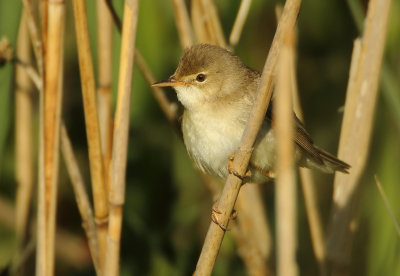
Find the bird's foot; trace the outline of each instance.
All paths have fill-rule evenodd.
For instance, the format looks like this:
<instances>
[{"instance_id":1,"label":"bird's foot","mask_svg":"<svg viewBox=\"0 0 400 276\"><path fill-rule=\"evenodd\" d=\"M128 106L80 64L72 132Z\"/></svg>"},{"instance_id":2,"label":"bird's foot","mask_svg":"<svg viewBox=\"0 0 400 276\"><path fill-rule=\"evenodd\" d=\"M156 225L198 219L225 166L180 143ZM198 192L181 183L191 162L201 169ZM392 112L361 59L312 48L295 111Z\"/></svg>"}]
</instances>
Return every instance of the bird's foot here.
<instances>
[{"instance_id":1,"label":"bird's foot","mask_svg":"<svg viewBox=\"0 0 400 276\"><path fill-rule=\"evenodd\" d=\"M251 172L248 168L244 175L240 174L234 167L234 160L235 154L231 154L229 157L229 161L227 169L228 169L229 174L233 174L234 175L242 180L246 178L252 177L251 176Z\"/></svg>"},{"instance_id":2,"label":"bird's foot","mask_svg":"<svg viewBox=\"0 0 400 276\"><path fill-rule=\"evenodd\" d=\"M277 176L276 175L274 171L262 171L263 174L267 177L273 179Z\"/></svg>"},{"instance_id":3,"label":"bird's foot","mask_svg":"<svg viewBox=\"0 0 400 276\"><path fill-rule=\"evenodd\" d=\"M221 213L223 212L219 211L218 206L217 208L218 202L217 202L213 204L211 216L212 221L220 227L223 231L227 231L228 230L226 226L222 223L221 222L219 218L219 215L223 214ZM237 218L237 212L236 210L232 210L232 212L230 216L230 219L233 220Z\"/></svg>"},{"instance_id":4,"label":"bird's foot","mask_svg":"<svg viewBox=\"0 0 400 276\"><path fill-rule=\"evenodd\" d=\"M277 176L276 175L274 171L270 170L265 170L251 163L250 162L249 166L257 171L268 178L273 179Z\"/></svg>"}]
</instances>

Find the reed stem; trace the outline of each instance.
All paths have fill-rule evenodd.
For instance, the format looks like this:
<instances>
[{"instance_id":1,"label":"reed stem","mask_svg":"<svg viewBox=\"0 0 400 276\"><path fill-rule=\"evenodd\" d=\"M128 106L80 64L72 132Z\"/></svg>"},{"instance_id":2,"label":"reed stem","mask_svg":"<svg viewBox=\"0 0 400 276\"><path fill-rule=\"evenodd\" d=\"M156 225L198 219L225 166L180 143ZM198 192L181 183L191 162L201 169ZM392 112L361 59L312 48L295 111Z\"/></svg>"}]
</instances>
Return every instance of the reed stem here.
<instances>
[{"instance_id":1,"label":"reed stem","mask_svg":"<svg viewBox=\"0 0 400 276\"><path fill-rule=\"evenodd\" d=\"M110 176L110 191L109 195L110 213L107 241L107 249L105 269L105 275L119 275L120 244L121 238L122 219L123 207L125 199L126 172L129 132L130 112L133 66L138 13L138 0L127 0L125 3L122 36L118 88L117 106L115 116L114 135Z\"/></svg>"},{"instance_id":2,"label":"reed stem","mask_svg":"<svg viewBox=\"0 0 400 276\"><path fill-rule=\"evenodd\" d=\"M63 83L63 63L64 41L65 17L65 1L53 0L48 1L48 38L46 41L45 72L44 98L43 113L43 130L44 136L40 140L40 145L44 150L44 154L39 156L40 162L44 161L43 174L39 171L38 204L38 213L37 236L38 243L36 257L36 275L54 275L55 249L56 211L57 195L57 186L59 158L59 136L61 117L62 87Z\"/></svg>"},{"instance_id":3,"label":"reed stem","mask_svg":"<svg viewBox=\"0 0 400 276\"><path fill-rule=\"evenodd\" d=\"M346 96L345 108L340 139L338 157L353 166L349 174L336 173L334 183L333 206L327 237L327 256L332 265L332 275L346 273L351 254L352 240L355 230L355 223L354 225L356 201L360 179L363 173L368 155L378 90L379 79L385 43L391 0L373 0L369 2L363 37L355 41Z\"/></svg>"},{"instance_id":4,"label":"reed stem","mask_svg":"<svg viewBox=\"0 0 400 276\"><path fill-rule=\"evenodd\" d=\"M84 108L86 131L88 146L91 179L94 204L94 208L99 242L100 256L100 268L102 272L105 260L108 217L108 203L106 193L106 187L104 167L101 143L95 83L92 56L90 46L86 6L85 1L75 0L73 2L75 20L76 34L82 90Z\"/></svg>"},{"instance_id":5,"label":"reed stem","mask_svg":"<svg viewBox=\"0 0 400 276\"><path fill-rule=\"evenodd\" d=\"M277 175L275 189L275 209L277 221L276 227L277 243L277 275L298 275L298 269L296 259L297 240L296 236L297 232L296 213L296 183L294 167L294 146L293 139L295 126L293 120L292 96L291 85L292 85L290 71L286 69L291 67L291 55L293 51L293 34L294 30L291 30L284 39L278 62L278 69L275 106L276 108L274 116L277 145Z\"/></svg>"}]
</instances>

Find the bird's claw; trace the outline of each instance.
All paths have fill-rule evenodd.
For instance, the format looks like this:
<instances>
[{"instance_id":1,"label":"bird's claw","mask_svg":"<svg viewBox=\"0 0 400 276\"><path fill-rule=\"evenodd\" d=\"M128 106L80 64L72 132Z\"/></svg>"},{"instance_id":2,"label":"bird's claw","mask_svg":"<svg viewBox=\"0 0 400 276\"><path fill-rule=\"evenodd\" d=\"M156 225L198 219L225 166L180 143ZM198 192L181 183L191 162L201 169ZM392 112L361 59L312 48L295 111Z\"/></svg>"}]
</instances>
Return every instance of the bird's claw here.
<instances>
[{"instance_id":1,"label":"bird's claw","mask_svg":"<svg viewBox=\"0 0 400 276\"><path fill-rule=\"evenodd\" d=\"M211 217L212 221L216 224L224 231L228 230L227 229L227 227L220 222L219 217L219 216L221 213L219 210L214 207L212 209Z\"/></svg>"},{"instance_id":2,"label":"bird's claw","mask_svg":"<svg viewBox=\"0 0 400 276\"><path fill-rule=\"evenodd\" d=\"M221 216L222 212L218 210L217 205L217 203L215 203L212 209L211 217L212 221L220 227L223 231L227 231L228 230L226 226L220 221L219 216L220 214ZM232 210L232 212L229 218L233 220L237 218L237 212L236 210Z\"/></svg>"},{"instance_id":3,"label":"bird's claw","mask_svg":"<svg viewBox=\"0 0 400 276\"><path fill-rule=\"evenodd\" d=\"M241 179L242 180L246 178L252 177L251 176L251 172L248 168L244 175L240 174L234 167L234 159L235 155L233 154L232 153L229 157L229 161L227 169L228 169L229 174L232 174L237 177Z\"/></svg>"},{"instance_id":4,"label":"bird's claw","mask_svg":"<svg viewBox=\"0 0 400 276\"><path fill-rule=\"evenodd\" d=\"M267 177L267 178L274 179L276 176L275 172L271 170L265 170L251 163L248 165L253 169L257 171L261 174Z\"/></svg>"}]
</instances>

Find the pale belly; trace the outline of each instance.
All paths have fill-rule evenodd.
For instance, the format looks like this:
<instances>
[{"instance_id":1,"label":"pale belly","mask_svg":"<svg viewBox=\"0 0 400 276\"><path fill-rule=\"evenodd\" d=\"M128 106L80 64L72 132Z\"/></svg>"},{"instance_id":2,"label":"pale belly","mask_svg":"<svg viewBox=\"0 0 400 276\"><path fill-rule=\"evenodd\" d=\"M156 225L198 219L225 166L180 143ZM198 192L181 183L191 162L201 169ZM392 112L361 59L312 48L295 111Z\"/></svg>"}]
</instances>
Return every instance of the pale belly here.
<instances>
[{"instance_id":1,"label":"pale belly","mask_svg":"<svg viewBox=\"0 0 400 276\"><path fill-rule=\"evenodd\" d=\"M191 158L202 171L206 173L212 173L224 178L227 176L227 167L230 155L234 153L238 149L243 132L245 126L238 123L216 121L214 120L204 120L195 117L183 116L182 127L185 145Z\"/></svg>"},{"instance_id":2,"label":"pale belly","mask_svg":"<svg viewBox=\"0 0 400 276\"><path fill-rule=\"evenodd\" d=\"M202 171L206 173L211 173L217 175L222 178L226 177L228 173L227 168L230 156L236 152L240 145L240 141L242 137L245 126L245 124L237 122L235 124L234 120L220 120L216 121L210 120L207 121L191 116L184 115L182 125L185 145L191 158ZM275 137L273 132L264 125L263 129L260 133L255 145L255 148L250 162L260 169L267 171L272 170L276 160L275 151ZM265 181L257 170L252 169L252 178L258 182Z\"/></svg>"}]
</instances>

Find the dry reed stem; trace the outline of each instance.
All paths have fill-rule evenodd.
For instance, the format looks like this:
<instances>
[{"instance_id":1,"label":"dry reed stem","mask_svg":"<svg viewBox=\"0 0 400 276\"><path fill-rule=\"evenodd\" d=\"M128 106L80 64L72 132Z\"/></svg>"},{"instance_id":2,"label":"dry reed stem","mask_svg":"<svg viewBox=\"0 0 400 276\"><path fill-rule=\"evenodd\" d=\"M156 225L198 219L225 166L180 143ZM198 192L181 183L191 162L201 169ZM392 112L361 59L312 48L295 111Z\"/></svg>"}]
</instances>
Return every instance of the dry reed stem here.
<instances>
[{"instance_id":1,"label":"dry reed stem","mask_svg":"<svg viewBox=\"0 0 400 276\"><path fill-rule=\"evenodd\" d=\"M40 36L34 16L32 9L32 4L31 0L23 0L24 9L24 13L27 18L29 31L30 35L32 41L33 49L36 59L39 72L42 76L43 70L43 65L42 46L42 42L40 38ZM17 56L20 57L20 55Z\"/></svg>"},{"instance_id":2,"label":"dry reed stem","mask_svg":"<svg viewBox=\"0 0 400 276\"><path fill-rule=\"evenodd\" d=\"M17 243L17 250L14 258L12 262L12 271L16 272L23 273L24 253L28 235L29 216L30 212L32 197L32 190L34 181L33 158L33 146L32 142L33 138L32 127L32 99L30 94L32 87L32 83L28 74L20 67L16 67L16 74L15 109L15 154L16 158L15 169L15 175L17 184L15 204L16 211L15 214L15 228ZM23 12L20 24L17 45L17 54L22 56L28 60L30 57L30 49L29 36L26 21L26 17ZM1 210L3 213L5 210Z\"/></svg>"},{"instance_id":3,"label":"dry reed stem","mask_svg":"<svg viewBox=\"0 0 400 276\"><path fill-rule=\"evenodd\" d=\"M113 126L112 117L112 97L111 93L112 61L112 44L113 24L112 17L107 5L104 0L97 0L97 18L98 60L98 85L97 89L98 109L100 133L105 175L108 175L112 152L112 130ZM108 194L109 186L108 177L105 177L106 194Z\"/></svg>"},{"instance_id":4,"label":"dry reed stem","mask_svg":"<svg viewBox=\"0 0 400 276\"><path fill-rule=\"evenodd\" d=\"M45 205L44 207L45 200L44 196L45 184L45 169L44 158L45 152L44 146L45 142L44 135L44 92L39 94L39 131L38 144L39 142L38 157L38 203L37 223L38 230L40 230L39 227L44 227L45 223L44 211ZM45 252L45 246L41 240L45 240L45 232L36 231L38 242L36 250L36 273L39 269L39 257L42 261L46 259ZM45 72L47 66L43 66L43 71ZM43 74L43 81L45 77ZM44 245L39 245L42 243Z\"/></svg>"},{"instance_id":5,"label":"dry reed stem","mask_svg":"<svg viewBox=\"0 0 400 276\"><path fill-rule=\"evenodd\" d=\"M180 42L182 49L185 49L193 45L193 33L192 28L189 17L184 0L173 0L174 12L175 17L175 21L178 31Z\"/></svg>"},{"instance_id":6,"label":"dry reed stem","mask_svg":"<svg viewBox=\"0 0 400 276\"><path fill-rule=\"evenodd\" d=\"M54 261L56 217L57 186L59 155L59 134L61 115L62 85L63 67L63 50L65 19L65 7L63 1L48 1L49 22L48 26L47 55L45 61L46 72L44 98L44 181L40 181L38 191L38 223L37 228L38 242L36 260L36 275L53 275L54 271Z\"/></svg>"},{"instance_id":7,"label":"dry reed stem","mask_svg":"<svg viewBox=\"0 0 400 276\"><path fill-rule=\"evenodd\" d=\"M204 12L204 9L201 3L201 0L192 0L191 5L191 16L193 28L196 38L199 43L203 43L216 44L214 41L212 33L209 29L208 26L208 21L205 20L203 16Z\"/></svg>"},{"instance_id":8,"label":"dry reed stem","mask_svg":"<svg viewBox=\"0 0 400 276\"><path fill-rule=\"evenodd\" d=\"M18 67L23 68L26 74L39 92L42 93L43 89L42 77L39 74L36 70L37 69L33 68L30 64L25 63L25 62L20 60L16 57L13 59L16 63L18 69Z\"/></svg>"},{"instance_id":9,"label":"dry reed stem","mask_svg":"<svg viewBox=\"0 0 400 276\"><path fill-rule=\"evenodd\" d=\"M82 220L82 226L84 229L88 240L89 248L97 275L100 275L99 264L99 254L97 234L96 226L90 201L86 191L85 186L74 155L72 147L63 119L61 122L61 147L66 165L73 187L78 207ZM64 251L65 245L61 244L59 247L56 243L56 252L58 247L63 253L60 254L69 253ZM40 90L42 83L37 84L37 89ZM24 64L23 69L28 70L28 65ZM28 74L28 76L32 78L32 76ZM2 206L0 203L0 211ZM13 217L12 213L9 214Z\"/></svg>"},{"instance_id":10,"label":"dry reed stem","mask_svg":"<svg viewBox=\"0 0 400 276\"><path fill-rule=\"evenodd\" d=\"M320 275L323 276L327 275L326 255L325 248L325 239L317 200L312 170L305 168L299 168L300 180L305 202L306 210L314 253L318 263ZM296 52L293 46L290 52L290 60L291 62L289 67L291 79L291 86L293 105L293 109L298 118L304 123L303 111L302 110L298 91L296 73ZM282 5L277 5L275 11L278 20L282 11Z\"/></svg>"},{"instance_id":11,"label":"dry reed stem","mask_svg":"<svg viewBox=\"0 0 400 276\"><path fill-rule=\"evenodd\" d=\"M397 233L400 238L400 225L396 217L388 199L379 180L376 175L374 176L376 185L381 196L383 200L389 214L392 220L395 227Z\"/></svg>"},{"instance_id":12,"label":"dry reed stem","mask_svg":"<svg viewBox=\"0 0 400 276\"><path fill-rule=\"evenodd\" d=\"M294 167L294 142L293 144L294 128L291 89L292 84L290 80L291 76L287 68L291 67L291 53L293 50L293 29L284 39L279 58L277 80L274 121L275 125L277 145L277 175L275 189L275 206L277 222L276 224L277 246L277 275L284 275L286 276L298 274L298 267L296 261L297 235L296 210L296 183Z\"/></svg>"},{"instance_id":13,"label":"dry reed stem","mask_svg":"<svg viewBox=\"0 0 400 276\"><path fill-rule=\"evenodd\" d=\"M215 39L215 44L220 46L226 48L227 46L220 21L219 18L216 6L213 0L200 0L202 5L203 5L203 11L204 11L203 15L206 19L204 20L208 21L208 26L213 34Z\"/></svg>"},{"instance_id":14,"label":"dry reed stem","mask_svg":"<svg viewBox=\"0 0 400 276\"><path fill-rule=\"evenodd\" d=\"M110 176L110 191L109 195L110 213L107 241L107 250L105 268L105 275L119 275L119 261L123 206L125 199L126 170L129 133L130 109L133 69L134 54L136 35L138 12L138 0L126 0L124 10L119 73L117 105L115 117L113 145Z\"/></svg>"},{"instance_id":15,"label":"dry reed stem","mask_svg":"<svg viewBox=\"0 0 400 276\"><path fill-rule=\"evenodd\" d=\"M106 241L107 235L108 206L105 181L106 176L104 170L101 144L96 92L91 49L90 46L88 26L86 10L86 5L84 1L74 0L73 2L78 51L82 90L88 147L90 166L90 170L94 203L95 215L99 242L100 256L100 270L102 271L105 260Z\"/></svg>"},{"instance_id":16,"label":"dry reed stem","mask_svg":"<svg viewBox=\"0 0 400 276\"><path fill-rule=\"evenodd\" d=\"M16 200L16 233L19 249L23 246L27 232L28 224L28 218L31 202L34 179L33 158L33 151L32 112L32 100L31 95L32 83L29 75L23 67L17 65L16 70L15 115L15 133L16 179L17 183ZM28 61L31 59L31 54L29 34L27 22L27 13L23 12L21 19L18 36L17 47L17 56Z\"/></svg>"},{"instance_id":17,"label":"dry reed stem","mask_svg":"<svg viewBox=\"0 0 400 276\"><path fill-rule=\"evenodd\" d=\"M211 0L193 0L192 2L191 11L193 27L197 38L198 42L203 43L207 43L220 46L226 48L226 44L217 12L214 2Z\"/></svg>"},{"instance_id":18,"label":"dry reed stem","mask_svg":"<svg viewBox=\"0 0 400 276\"><path fill-rule=\"evenodd\" d=\"M78 206L82 219L82 224L88 239L89 248L97 275L100 275L98 262L99 256L98 244L95 221L94 222L93 213L78 166L74 157L71 144L65 127L64 122L62 122L61 129L61 140L63 153L68 172L69 173L76 197ZM62 232L63 234L57 233L56 254L62 256L65 261L71 265L80 268L85 262L83 257L86 255L80 250L75 250L79 247L73 244L73 236L64 231ZM0 217L0 221L5 221L7 226L11 228L14 220L14 211L12 207L2 203L0 197L0 210L4 211L0 213L1 214L7 214L7 216ZM15 261L12 269L19 269L19 266L23 264L30 253L26 251L29 249L25 247L22 256ZM24 71L33 70L27 63L18 63ZM37 85L37 89L41 91L42 85L40 81ZM75 248L70 253L67 248ZM32 78L32 74L26 74L31 78ZM31 224L35 225L35 221Z\"/></svg>"},{"instance_id":19,"label":"dry reed stem","mask_svg":"<svg viewBox=\"0 0 400 276\"><path fill-rule=\"evenodd\" d=\"M229 39L229 43L231 48L233 48L238 44L244 25L246 21L251 4L251 0L242 0L233 26L231 32Z\"/></svg>"},{"instance_id":20,"label":"dry reed stem","mask_svg":"<svg viewBox=\"0 0 400 276\"><path fill-rule=\"evenodd\" d=\"M84 229L88 240L89 248L96 273L98 275L100 275L99 258L99 249L96 226L93 213L92 207L86 190L85 185L76 160L73 150L72 145L65 126L62 122L61 131L61 148L66 166L72 185L77 203L78 209L81 216L82 222L82 226Z\"/></svg>"},{"instance_id":21,"label":"dry reed stem","mask_svg":"<svg viewBox=\"0 0 400 276\"><path fill-rule=\"evenodd\" d=\"M300 0L288 0L285 4L284 10L281 18L265 64L255 102L247 125L241 141L241 145L235 155L233 166L234 170L241 175L245 175L251 155L253 145L265 115L271 97L274 72L282 42L282 37L294 28L301 2ZM195 271L196 275L211 275L212 270L225 232L216 224L212 222L210 225ZM232 211L242 183L242 180L231 174L227 178L221 197L218 202L218 208L221 213L219 216L220 222L224 225L228 225L230 215Z\"/></svg>"},{"instance_id":22,"label":"dry reed stem","mask_svg":"<svg viewBox=\"0 0 400 276\"><path fill-rule=\"evenodd\" d=\"M316 184L314 180L312 170L305 168L299 168L299 172L301 181L301 187L303 192L306 210L311 237L312 244L315 256L318 263L320 276L327 276L326 252L325 247L325 237L322 225L321 216L319 209L317 197L315 188ZM293 63L292 70L293 74L292 75L293 108L295 113L302 122L304 122L302 109L301 108L297 87L294 74L295 68Z\"/></svg>"},{"instance_id":23,"label":"dry reed stem","mask_svg":"<svg viewBox=\"0 0 400 276\"><path fill-rule=\"evenodd\" d=\"M35 68L34 68L29 64L24 61L20 60L17 56L14 60L17 64L19 66L23 67L25 71L25 73L29 76L30 80L34 83L35 87L40 91L43 91L42 82L42 78L36 70Z\"/></svg>"},{"instance_id":24,"label":"dry reed stem","mask_svg":"<svg viewBox=\"0 0 400 276\"><path fill-rule=\"evenodd\" d=\"M15 79L16 84L15 97L15 175L17 183L15 205L16 210L15 215L15 225L17 244L17 250L12 263L12 271L16 274L18 272L24 274L24 269L22 265L24 261L24 248L27 242L29 219L32 197L32 190L34 182L33 153L32 110L32 100L31 96L32 84L30 77L26 70L21 66L16 66ZM18 35L16 55L28 61L31 59L31 52L27 16L24 10L21 17Z\"/></svg>"},{"instance_id":25,"label":"dry reed stem","mask_svg":"<svg viewBox=\"0 0 400 276\"><path fill-rule=\"evenodd\" d=\"M400 86L397 81L396 74L391 71L389 63L384 58L381 71L381 83L382 94L386 103L389 108L389 110L397 120L393 120L397 125L398 130L400 131L400 99L398 95L398 91L400 91ZM361 2L354 0L347 0L348 7L351 12L353 19L358 30L361 34L363 28L364 10Z\"/></svg>"},{"instance_id":26,"label":"dry reed stem","mask_svg":"<svg viewBox=\"0 0 400 276\"><path fill-rule=\"evenodd\" d=\"M235 207L238 213L232 232L238 245L239 254L245 263L248 274L254 276L262 276L272 274L268 264L268 260L271 254L272 243L270 230L264 205L263 206L262 195L258 185L250 183L241 188Z\"/></svg>"},{"instance_id":27,"label":"dry reed stem","mask_svg":"<svg viewBox=\"0 0 400 276\"><path fill-rule=\"evenodd\" d=\"M39 8L41 23L41 45L42 45L41 50L41 55L37 55L42 58L43 65L43 69L41 73L42 77L43 75L43 81L46 75L45 72L46 69L44 64L47 53L47 47L48 27L48 15L49 17L48 10L48 1L50 0L38 0L39 2ZM37 43L39 40L33 40L34 38L32 37L33 43ZM31 21L30 19L30 22L34 22L33 16ZM37 61L40 62L39 58ZM45 83L44 80L43 83Z\"/></svg>"},{"instance_id":28,"label":"dry reed stem","mask_svg":"<svg viewBox=\"0 0 400 276\"><path fill-rule=\"evenodd\" d=\"M347 90L345 107L338 157L352 165L350 174L335 174L333 199L334 203L327 238L327 256L332 265L332 274L338 274L346 273L347 267L350 261L352 239L355 229L354 221L355 213L355 202L354 198L358 196L357 190L367 159L378 89L380 71L381 67L391 2L390 0L370 0L368 8L364 34L362 40L356 40L353 53Z\"/></svg>"}]
</instances>

